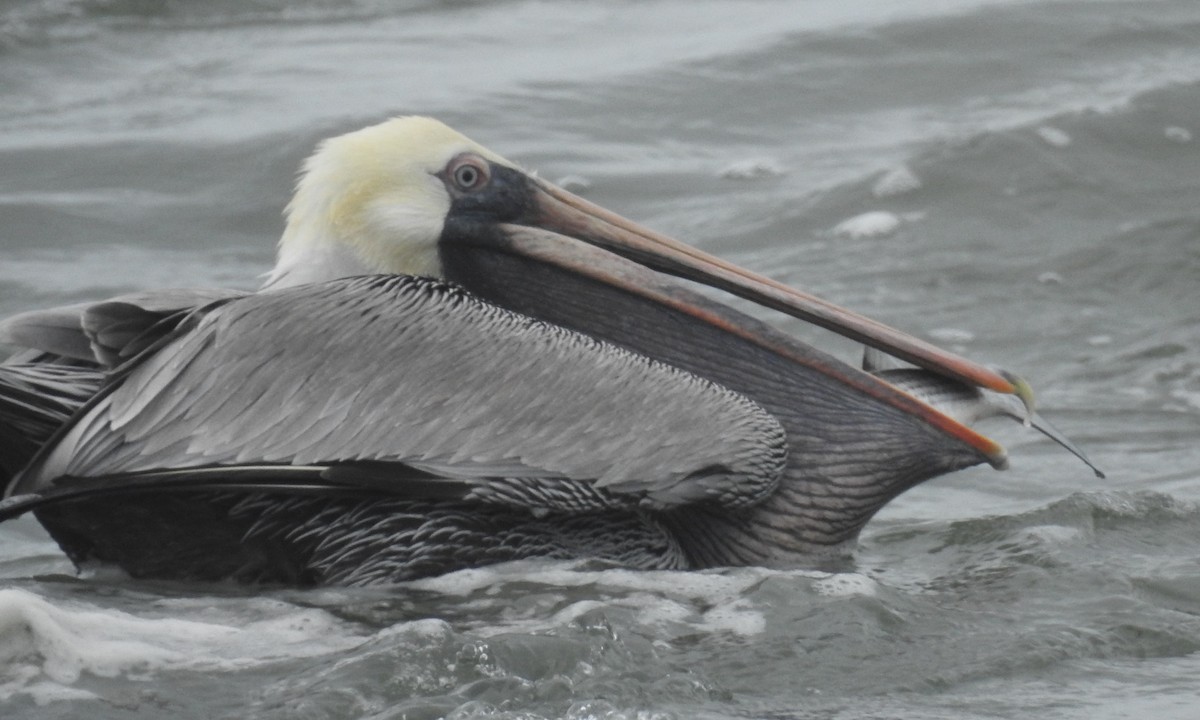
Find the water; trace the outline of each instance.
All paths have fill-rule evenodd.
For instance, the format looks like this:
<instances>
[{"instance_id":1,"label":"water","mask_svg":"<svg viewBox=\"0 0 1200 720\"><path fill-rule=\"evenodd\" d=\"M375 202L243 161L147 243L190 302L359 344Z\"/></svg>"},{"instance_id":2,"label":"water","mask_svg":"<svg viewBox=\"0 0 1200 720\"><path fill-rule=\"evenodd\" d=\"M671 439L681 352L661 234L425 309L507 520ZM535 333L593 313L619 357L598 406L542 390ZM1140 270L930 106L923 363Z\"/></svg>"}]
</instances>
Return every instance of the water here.
<instances>
[{"instance_id":1,"label":"water","mask_svg":"<svg viewBox=\"0 0 1200 720\"><path fill-rule=\"evenodd\" d=\"M584 564L518 563L390 588L304 592L135 582L104 572L79 578L31 519L0 526L0 715L6 718L247 717L278 718L1056 718L1195 717L1200 643L1200 34L1200 6L1192 1L976 2L961 0L758 2L172 2L48 0L0 4L0 315L159 285L255 286L268 265L296 168L318 139L404 112L430 113L550 179L568 178L592 200L737 261L970 355L1024 373L1039 390L1042 410L1110 473L1104 482L1041 436L1006 423L987 428L1009 446L1014 468L1002 474L982 467L936 480L901 497L866 528L854 572L731 570L700 573L636 573ZM793 320L770 319L851 358L857 350Z\"/></svg>"}]
</instances>

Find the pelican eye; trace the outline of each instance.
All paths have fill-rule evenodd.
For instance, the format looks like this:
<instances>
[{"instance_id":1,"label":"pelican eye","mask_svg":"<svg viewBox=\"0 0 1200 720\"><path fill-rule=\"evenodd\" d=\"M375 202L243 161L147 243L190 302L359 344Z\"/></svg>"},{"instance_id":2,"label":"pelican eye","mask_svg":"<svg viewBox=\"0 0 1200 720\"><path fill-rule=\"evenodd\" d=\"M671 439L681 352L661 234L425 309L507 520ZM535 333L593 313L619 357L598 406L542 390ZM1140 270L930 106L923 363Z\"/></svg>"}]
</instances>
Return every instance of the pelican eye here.
<instances>
[{"instance_id":1,"label":"pelican eye","mask_svg":"<svg viewBox=\"0 0 1200 720\"><path fill-rule=\"evenodd\" d=\"M480 158L469 156L458 159L450 166L448 175L455 187L461 191L472 191L480 189L487 184L490 179L490 172L485 162Z\"/></svg>"}]
</instances>

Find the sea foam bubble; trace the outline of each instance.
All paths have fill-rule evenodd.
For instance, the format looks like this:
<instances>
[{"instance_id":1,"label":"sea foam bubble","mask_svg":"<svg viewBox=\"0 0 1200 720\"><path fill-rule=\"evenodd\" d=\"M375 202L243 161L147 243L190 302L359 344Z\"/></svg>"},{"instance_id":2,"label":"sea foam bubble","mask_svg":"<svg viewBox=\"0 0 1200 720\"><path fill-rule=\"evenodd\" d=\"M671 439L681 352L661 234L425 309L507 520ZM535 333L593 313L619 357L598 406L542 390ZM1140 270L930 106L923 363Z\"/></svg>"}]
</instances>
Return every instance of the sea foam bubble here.
<instances>
[{"instance_id":1,"label":"sea foam bubble","mask_svg":"<svg viewBox=\"0 0 1200 720\"><path fill-rule=\"evenodd\" d=\"M359 644L363 638L332 627L340 623L326 612L270 600L250 600L250 614L244 599L236 613L206 603L195 610L204 620L182 619L178 617L141 617L115 609L102 609L74 601L51 601L24 589L0 589L0 702L22 693L40 702L91 697L91 693L69 687L85 675L145 680L157 672L175 670L236 671L278 660L327 654ZM189 609L170 601L151 605L151 612L178 616Z\"/></svg>"}]
</instances>

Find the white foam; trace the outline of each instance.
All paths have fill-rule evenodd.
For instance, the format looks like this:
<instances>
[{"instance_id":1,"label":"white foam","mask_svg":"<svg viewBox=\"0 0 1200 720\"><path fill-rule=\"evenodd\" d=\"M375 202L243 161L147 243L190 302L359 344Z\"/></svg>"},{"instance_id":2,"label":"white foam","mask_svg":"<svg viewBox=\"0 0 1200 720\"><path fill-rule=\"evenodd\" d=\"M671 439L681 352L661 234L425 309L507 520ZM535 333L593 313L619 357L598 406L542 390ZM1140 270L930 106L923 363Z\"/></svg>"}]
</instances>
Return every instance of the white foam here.
<instances>
[{"instance_id":1,"label":"white foam","mask_svg":"<svg viewBox=\"0 0 1200 720\"><path fill-rule=\"evenodd\" d=\"M557 612L548 623L534 627L524 627L526 631L564 625L595 611L610 611L615 608L622 608L630 612L639 624L659 629L661 636L670 636L670 628L683 626L686 633L705 632L727 632L745 636L757 635L765 631L766 621L764 614L747 599L739 597L726 598L703 611L699 608L708 604L697 599L674 599L655 593L635 593L624 597L609 598L604 601L586 600L576 602ZM512 632L510 626L502 632Z\"/></svg>"},{"instance_id":2,"label":"white foam","mask_svg":"<svg viewBox=\"0 0 1200 720\"><path fill-rule=\"evenodd\" d=\"M696 610L690 604L651 593L636 593L609 601L610 606L625 607L634 611L640 624L655 627L664 627L674 623L685 623L694 624L696 619Z\"/></svg>"},{"instance_id":3,"label":"white foam","mask_svg":"<svg viewBox=\"0 0 1200 720\"><path fill-rule=\"evenodd\" d=\"M786 170L773 160L766 158L749 158L732 163L724 168L719 174L723 179L742 180L749 180L776 177L786 174Z\"/></svg>"},{"instance_id":4,"label":"white foam","mask_svg":"<svg viewBox=\"0 0 1200 720\"><path fill-rule=\"evenodd\" d=\"M871 211L846 219L833 228L833 233L840 236L854 238L879 237L888 235L894 232L901 225L901 218L896 214L885 211Z\"/></svg>"},{"instance_id":5,"label":"white foam","mask_svg":"<svg viewBox=\"0 0 1200 720\"><path fill-rule=\"evenodd\" d=\"M814 589L822 595L835 597L864 596L873 597L877 595L878 585L876 581L867 576L860 573L839 573L814 581Z\"/></svg>"},{"instance_id":6,"label":"white foam","mask_svg":"<svg viewBox=\"0 0 1200 720\"><path fill-rule=\"evenodd\" d=\"M570 603L552 615L519 619L496 626L493 622L471 630L484 636L515 631L536 632L560 627L594 611L626 610L640 624L655 628L666 638L677 632L724 632L747 636L757 635L766 631L765 607L759 607L750 595L763 580L777 577L804 580L829 578L828 573L805 570L778 570L754 567L706 571L645 571L621 569L593 570L578 569L575 564L561 562L525 561L460 571L443 576L404 583L407 587L459 596L477 593L484 598L501 593L504 584L511 582L546 586L544 591L534 588L531 592L559 592L565 594L565 589L586 587L591 598Z\"/></svg>"},{"instance_id":7,"label":"white foam","mask_svg":"<svg viewBox=\"0 0 1200 720\"><path fill-rule=\"evenodd\" d=\"M558 625L568 624L589 613L602 610L608 606L604 603L596 600L583 600L571 604L556 612L552 618L553 624Z\"/></svg>"},{"instance_id":8,"label":"white foam","mask_svg":"<svg viewBox=\"0 0 1200 720\"><path fill-rule=\"evenodd\" d=\"M19 693L30 695L38 702L85 697L86 693L68 687L85 674L141 680L156 672L174 670L234 671L278 660L320 655L358 645L363 639L349 634L327 612L298 608L276 601L239 599L237 615L211 606L212 600L162 601L150 605L150 612L165 610L175 615L194 609L204 620L189 620L172 617L139 617L118 610L93 608L78 602L52 602L22 589L0 589L0 701Z\"/></svg>"},{"instance_id":9,"label":"white foam","mask_svg":"<svg viewBox=\"0 0 1200 720\"><path fill-rule=\"evenodd\" d=\"M884 198L896 196L914 191L922 187L922 182L909 167L902 165L883 175L874 185L872 189L873 195L878 198Z\"/></svg>"},{"instance_id":10,"label":"white foam","mask_svg":"<svg viewBox=\"0 0 1200 720\"><path fill-rule=\"evenodd\" d=\"M575 174L570 174L559 178L556 183L560 187L570 192L577 193L584 193L592 187L592 181L584 176Z\"/></svg>"},{"instance_id":11,"label":"white foam","mask_svg":"<svg viewBox=\"0 0 1200 720\"><path fill-rule=\"evenodd\" d=\"M1181 144L1190 142L1193 138L1191 131L1186 128L1178 126L1169 126L1164 129L1164 136L1170 140Z\"/></svg>"},{"instance_id":12,"label":"white foam","mask_svg":"<svg viewBox=\"0 0 1200 720\"><path fill-rule=\"evenodd\" d=\"M20 688L20 692L30 697L37 705L41 706L60 701L75 701L99 699L97 695L89 691L71 687L48 681L35 681L21 687L22 676L28 677L28 673L23 671L27 668L15 668L15 678L14 682L0 683L0 700L10 697Z\"/></svg>"},{"instance_id":13,"label":"white foam","mask_svg":"<svg viewBox=\"0 0 1200 720\"><path fill-rule=\"evenodd\" d=\"M537 561L507 563L490 567L467 569L440 576L409 582L406 586L450 595L465 596L510 580L545 585L559 588L595 585L616 590L629 590L713 599L739 593L761 580L761 570L753 569L718 572L689 572L612 569L593 571L576 569L571 563L550 563Z\"/></svg>"},{"instance_id":14,"label":"white foam","mask_svg":"<svg viewBox=\"0 0 1200 720\"><path fill-rule=\"evenodd\" d=\"M733 601L714 607L704 613L702 626L711 631L724 631L744 636L752 636L762 634L766 629L766 618L762 612L752 607L746 599L738 599Z\"/></svg>"},{"instance_id":15,"label":"white foam","mask_svg":"<svg viewBox=\"0 0 1200 720\"><path fill-rule=\"evenodd\" d=\"M1048 144L1055 147L1064 147L1069 146L1072 142L1071 136L1063 130L1048 125L1044 125L1037 128L1036 132L1041 139Z\"/></svg>"},{"instance_id":16,"label":"white foam","mask_svg":"<svg viewBox=\"0 0 1200 720\"><path fill-rule=\"evenodd\" d=\"M941 342L954 343L967 343L973 341L975 337L974 333L968 330L956 328L947 327L945 328L938 328L928 331L930 337Z\"/></svg>"},{"instance_id":17,"label":"white foam","mask_svg":"<svg viewBox=\"0 0 1200 720\"><path fill-rule=\"evenodd\" d=\"M378 642L382 639L402 638L419 640L426 642L443 639L453 635L453 629L450 624L439 618L428 618L399 623L382 629L372 637L372 642Z\"/></svg>"},{"instance_id":18,"label":"white foam","mask_svg":"<svg viewBox=\"0 0 1200 720\"><path fill-rule=\"evenodd\" d=\"M1015 533L1018 542L1041 545L1060 546L1076 542L1083 536L1083 532L1080 528L1058 525L1042 525L1024 528Z\"/></svg>"}]
</instances>

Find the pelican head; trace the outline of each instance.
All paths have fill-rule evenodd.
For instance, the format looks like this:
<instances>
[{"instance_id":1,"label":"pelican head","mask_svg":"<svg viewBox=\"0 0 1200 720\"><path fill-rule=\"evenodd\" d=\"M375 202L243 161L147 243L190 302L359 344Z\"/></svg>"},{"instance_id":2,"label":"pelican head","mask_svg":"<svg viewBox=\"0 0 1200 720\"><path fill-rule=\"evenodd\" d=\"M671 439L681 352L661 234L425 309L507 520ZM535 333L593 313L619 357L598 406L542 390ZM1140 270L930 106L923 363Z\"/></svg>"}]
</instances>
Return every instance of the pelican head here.
<instances>
[{"instance_id":1,"label":"pelican head","mask_svg":"<svg viewBox=\"0 0 1200 720\"><path fill-rule=\"evenodd\" d=\"M516 166L433 118L406 115L323 141L305 164L293 198L286 209L287 224L279 244L276 265L266 283L268 287L283 287L361 274L388 273L443 277L437 247L452 206L454 189L484 178L470 173L493 165L516 170Z\"/></svg>"},{"instance_id":2,"label":"pelican head","mask_svg":"<svg viewBox=\"0 0 1200 720\"><path fill-rule=\"evenodd\" d=\"M281 287L361 274L392 273L451 279L486 297L488 286L512 282L523 267L515 259L593 283L602 283L690 313L696 320L729 326L731 322L671 297L671 292L646 288L645 277L630 270L634 265L712 286L827 328L929 370L990 391L1018 395L1030 406L1027 385L1012 375L977 364L833 304L727 262L612 213L535 176L432 118L405 116L327 140L307 162L287 214L287 226L279 245L277 264L266 286ZM991 441L930 409L930 419L964 438L999 466L1003 451ZM731 327L745 336L754 330Z\"/></svg>"}]
</instances>

